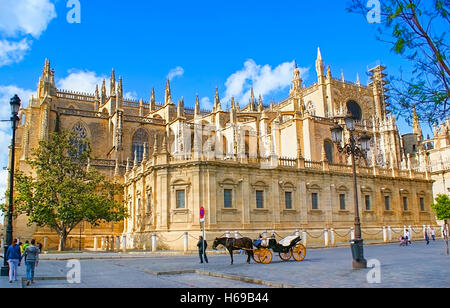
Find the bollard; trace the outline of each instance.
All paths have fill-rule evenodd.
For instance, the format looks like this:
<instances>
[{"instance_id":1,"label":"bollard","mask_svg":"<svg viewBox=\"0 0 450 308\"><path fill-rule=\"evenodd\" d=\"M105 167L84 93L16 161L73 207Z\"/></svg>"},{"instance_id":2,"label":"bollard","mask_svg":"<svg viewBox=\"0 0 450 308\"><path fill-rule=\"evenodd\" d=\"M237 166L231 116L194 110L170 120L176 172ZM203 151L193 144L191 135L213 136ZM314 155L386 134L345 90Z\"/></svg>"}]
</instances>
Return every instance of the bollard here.
<instances>
[{"instance_id":1,"label":"bollard","mask_svg":"<svg viewBox=\"0 0 450 308\"><path fill-rule=\"evenodd\" d=\"M112 236L109 238L110 244L110 250L113 251L114 251L114 243L115 245L114 240L114 236Z\"/></svg>"},{"instance_id":2,"label":"bollard","mask_svg":"<svg viewBox=\"0 0 450 308\"><path fill-rule=\"evenodd\" d=\"M333 227L330 231L331 246L334 246L332 247L336 246L336 244L335 231Z\"/></svg>"},{"instance_id":3,"label":"bollard","mask_svg":"<svg viewBox=\"0 0 450 308\"><path fill-rule=\"evenodd\" d=\"M300 235L299 229L296 229L295 234L295 236L299 237Z\"/></svg>"},{"instance_id":4,"label":"bollard","mask_svg":"<svg viewBox=\"0 0 450 308\"><path fill-rule=\"evenodd\" d=\"M324 243L325 247L328 247L329 245L329 234L327 229L325 227L324 232Z\"/></svg>"},{"instance_id":5,"label":"bollard","mask_svg":"<svg viewBox=\"0 0 450 308\"><path fill-rule=\"evenodd\" d=\"M412 226L408 226L408 229L410 234L410 238L411 242L413 238L413 233L414 233L411 227Z\"/></svg>"},{"instance_id":6,"label":"bollard","mask_svg":"<svg viewBox=\"0 0 450 308\"><path fill-rule=\"evenodd\" d=\"M307 235L306 230L302 230L302 242L305 247L307 246Z\"/></svg>"},{"instance_id":7,"label":"bollard","mask_svg":"<svg viewBox=\"0 0 450 308\"><path fill-rule=\"evenodd\" d=\"M390 243L392 240L392 231L391 226L387 226L388 240Z\"/></svg>"},{"instance_id":8,"label":"bollard","mask_svg":"<svg viewBox=\"0 0 450 308\"><path fill-rule=\"evenodd\" d=\"M235 236L235 240L236 239L240 238L239 232L237 231L234 232Z\"/></svg>"},{"instance_id":9,"label":"bollard","mask_svg":"<svg viewBox=\"0 0 450 308\"><path fill-rule=\"evenodd\" d=\"M93 246L95 252L96 250L97 252L98 246L98 237L96 236L94 236L94 248Z\"/></svg>"},{"instance_id":10,"label":"bollard","mask_svg":"<svg viewBox=\"0 0 450 308\"><path fill-rule=\"evenodd\" d=\"M48 248L48 236L44 236L43 250L46 251Z\"/></svg>"},{"instance_id":11,"label":"bollard","mask_svg":"<svg viewBox=\"0 0 450 308\"><path fill-rule=\"evenodd\" d=\"M350 230L350 238L351 236L350 240L356 239L355 238L355 232L353 227L351 227Z\"/></svg>"},{"instance_id":12,"label":"bollard","mask_svg":"<svg viewBox=\"0 0 450 308\"><path fill-rule=\"evenodd\" d=\"M188 253L189 241L189 236L188 232L185 232L184 245L184 253L186 254Z\"/></svg>"},{"instance_id":13,"label":"bollard","mask_svg":"<svg viewBox=\"0 0 450 308\"><path fill-rule=\"evenodd\" d=\"M229 238L231 237L231 235L230 231L226 231L225 234L226 237Z\"/></svg>"},{"instance_id":14,"label":"bollard","mask_svg":"<svg viewBox=\"0 0 450 308\"><path fill-rule=\"evenodd\" d=\"M122 240L121 247L123 252L126 252L127 246L127 240L126 235L122 235Z\"/></svg>"},{"instance_id":15,"label":"bollard","mask_svg":"<svg viewBox=\"0 0 450 308\"><path fill-rule=\"evenodd\" d=\"M105 238L103 235L101 238L101 250L106 250L106 245Z\"/></svg>"},{"instance_id":16,"label":"bollard","mask_svg":"<svg viewBox=\"0 0 450 308\"><path fill-rule=\"evenodd\" d=\"M157 237L156 233L153 233L152 236L152 252L156 252L157 250Z\"/></svg>"},{"instance_id":17,"label":"bollard","mask_svg":"<svg viewBox=\"0 0 450 308\"><path fill-rule=\"evenodd\" d=\"M387 230L386 226L383 226L383 242L386 243L388 242Z\"/></svg>"}]
</instances>

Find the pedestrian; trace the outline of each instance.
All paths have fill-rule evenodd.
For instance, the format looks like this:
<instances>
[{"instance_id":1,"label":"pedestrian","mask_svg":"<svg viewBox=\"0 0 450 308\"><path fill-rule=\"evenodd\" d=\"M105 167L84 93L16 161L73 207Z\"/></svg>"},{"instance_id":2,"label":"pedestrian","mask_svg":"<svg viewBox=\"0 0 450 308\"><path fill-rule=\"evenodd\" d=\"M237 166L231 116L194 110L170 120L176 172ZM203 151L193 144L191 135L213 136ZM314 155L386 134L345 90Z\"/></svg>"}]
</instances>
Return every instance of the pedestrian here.
<instances>
[{"instance_id":1,"label":"pedestrian","mask_svg":"<svg viewBox=\"0 0 450 308\"><path fill-rule=\"evenodd\" d=\"M28 240L27 239L25 243L22 247L21 245L21 250L22 256L26 248L30 245Z\"/></svg>"},{"instance_id":2,"label":"pedestrian","mask_svg":"<svg viewBox=\"0 0 450 308\"><path fill-rule=\"evenodd\" d=\"M425 228L424 231L424 236L425 240L427 243L428 246L430 242L429 239L429 235L428 228Z\"/></svg>"},{"instance_id":3,"label":"pedestrian","mask_svg":"<svg viewBox=\"0 0 450 308\"><path fill-rule=\"evenodd\" d=\"M405 231L404 235L406 242L406 246L409 244L407 243L412 244L411 240L410 239L410 234L408 229L405 229Z\"/></svg>"},{"instance_id":4,"label":"pedestrian","mask_svg":"<svg viewBox=\"0 0 450 308\"><path fill-rule=\"evenodd\" d=\"M26 274L27 286L28 286L32 283L34 283L34 279L35 269L38 265L39 261L39 248L35 246L35 241L33 238L31 241L31 245L26 248L24 255L26 267Z\"/></svg>"},{"instance_id":5,"label":"pedestrian","mask_svg":"<svg viewBox=\"0 0 450 308\"><path fill-rule=\"evenodd\" d=\"M39 251L39 253L42 253L42 247L43 247L41 243L37 243L36 247L38 247Z\"/></svg>"},{"instance_id":6,"label":"pedestrian","mask_svg":"<svg viewBox=\"0 0 450 308\"><path fill-rule=\"evenodd\" d=\"M20 249L20 247L17 243L17 239L14 239L13 243L8 248L6 254L6 259L9 265L9 283L12 283L13 281L17 281L17 272L19 265L20 267L22 257Z\"/></svg>"},{"instance_id":7,"label":"pedestrian","mask_svg":"<svg viewBox=\"0 0 450 308\"><path fill-rule=\"evenodd\" d=\"M436 239L436 232L434 228L431 228L431 232L432 240L435 241Z\"/></svg>"},{"instance_id":8,"label":"pedestrian","mask_svg":"<svg viewBox=\"0 0 450 308\"><path fill-rule=\"evenodd\" d=\"M203 264L203 256L204 258L205 262L208 263L208 259L206 253L207 244L206 240L204 240L202 236L199 236L199 241L197 245L199 252L200 260L200 264Z\"/></svg>"}]
</instances>

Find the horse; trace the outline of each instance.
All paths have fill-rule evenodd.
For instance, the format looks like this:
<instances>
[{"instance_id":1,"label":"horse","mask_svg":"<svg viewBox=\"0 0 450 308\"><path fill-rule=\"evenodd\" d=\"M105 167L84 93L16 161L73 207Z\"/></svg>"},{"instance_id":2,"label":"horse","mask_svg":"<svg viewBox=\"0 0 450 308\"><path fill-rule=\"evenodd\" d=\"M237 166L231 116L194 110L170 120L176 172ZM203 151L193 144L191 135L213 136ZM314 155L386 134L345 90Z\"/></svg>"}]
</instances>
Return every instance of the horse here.
<instances>
[{"instance_id":1,"label":"horse","mask_svg":"<svg viewBox=\"0 0 450 308\"><path fill-rule=\"evenodd\" d=\"M237 239L233 238L228 238L224 237L226 238L217 238L214 240L213 247L214 250L217 250L217 246L222 245L229 251L231 258L231 264L232 266L234 261L233 258L233 251L236 250L241 250L241 249L245 250L248 256L247 263L248 264L250 264L250 261L253 256L253 241L249 238L241 238Z\"/></svg>"}]
</instances>

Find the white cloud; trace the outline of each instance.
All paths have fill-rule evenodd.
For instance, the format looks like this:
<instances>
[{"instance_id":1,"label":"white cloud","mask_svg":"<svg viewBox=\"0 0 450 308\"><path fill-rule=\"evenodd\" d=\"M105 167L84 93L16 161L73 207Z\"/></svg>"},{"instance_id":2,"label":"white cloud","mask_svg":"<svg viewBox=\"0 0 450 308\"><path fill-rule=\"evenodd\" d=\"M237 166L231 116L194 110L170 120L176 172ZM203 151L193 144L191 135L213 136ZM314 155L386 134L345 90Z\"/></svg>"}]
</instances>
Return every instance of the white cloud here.
<instances>
[{"instance_id":1,"label":"white cloud","mask_svg":"<svg viewBox=\"0 0 450 308\"><path fill-rule=\"evenodd\" d=\"M81 70L70 70L68 76L64 78L58 80L56 83L57 88L72 91L90 93L95 93L95 89L98 84L101 91L101 86L104 79L109 79L105 76L99 76L94 72L86 70L85 71ZM109 94L109 82L107 82L108 90Z\"/></svg>"},{"instance_id":2,"label":"white cloud","mask_svg":"<svg viewBox=\"0 0 450 308\"><path fill-rule=\"evenodd\" d=\"M57 17L57 16L54 4L49 0L2 0L0 3L0 33L4 34L8 37L16 37L26 35L30 35L37 39L46 29L51 20Z\"/></svg>"},{"instance_id":3,"label":"white cloud","mask_svg":"<svg viewBox=\"0 0 450 308\"><path fill-rule=\"evenodd\" d=\"M229 102L233 96L243 107L247 104L250 98L251 87L253 87L256 98L260 95L263 97L269 94L283 90L289 86L292 81L295 62L286 62L279 65L272 69L272 67L266 64L264 66L256 64L253 59L249 59L244 64L244 68L232 74L227 80L225 84L226 88L224 102ZM309 68L299 68L302 78L305 79Z\"/></svg>"},{"instance_id":4,"label":"white cloud","mask_svg":"<svg viewBox=\"0 0 450 308\"><path fill-rule=\"evenodd\" d=\"M17 63L22 61L26 53L30 48L31 42L25 38L20 41L16 42L5 40L0 40L0 67L14 63Z\"/></svg>"},{"instance_id":5,"label":"white cloud","mask_svg":"<svg viewBox=\"0 0 450 308\"><path fill-rule=\"evenodd\" d=\"M184 72L184 69L181 67L179 66L175 68L170 70L167 76L167 77L170 81L176 77L183 76Z\"/></svg>"},{"instance_id":6,"label":"white cloud","mask_svg":"<svg viewBox=\"0 0 450 308\"><path fill-rule=\"evenodd\" d=\"M38 39L47 28L48 24L56 17L55 7L51 0L0 0L0 37L3 37L0 41L0 67L14 63L21 62L28 51L30 50L33 39Z\"/></svg>"},{"instance_id":7,"label":"white cloud","mask_svg":"<svg viewBox=\"0 0 450 308\"><path fill-rule=\"evenodd\" d=\"M203 97L200 101L200 108L203 110L212 110L214 105L213 104L210 100L209 97Z\"/></svg>"}]
</instances>

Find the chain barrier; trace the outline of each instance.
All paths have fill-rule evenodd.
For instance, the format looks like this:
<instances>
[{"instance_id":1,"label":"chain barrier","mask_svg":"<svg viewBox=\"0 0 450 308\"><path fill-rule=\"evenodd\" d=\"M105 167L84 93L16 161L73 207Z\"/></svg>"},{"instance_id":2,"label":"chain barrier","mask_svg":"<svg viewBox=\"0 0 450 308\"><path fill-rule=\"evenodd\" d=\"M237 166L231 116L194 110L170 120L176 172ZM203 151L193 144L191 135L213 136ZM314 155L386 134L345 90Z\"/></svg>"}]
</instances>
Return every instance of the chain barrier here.
<instances>
[{"instance_id":1,"label":"chain barrier","mask_svg":"<svg viewBox=\"0 0 450 308\"><path fill-rule=\"evenodd\" d=\"M367 235L374 236L379 234L383 232L383 230L381 230L375 233L370 233L366 231L363 231L362 229L362 233Z\"/></svg>"},{"instance_id":2,"label":"chain barrier","mask_svg":"<svg viewBox=\"0 0 450 308\"><path fill-rule=\"evenodd\" d=\"M307 235L308 235L312 238L316 239L321 237L324 235L322 234L318 235L320 236L314 236L307 231L306 230Z\"/></svg>"},{"instance_id":3,"label":"chain barrier","mask_svg":"<svg viewBox=\"0 0 450 308\"><path fill-rule=\"evenodd\" d=\"M415 231L414 228L411 227L411 229L413 232L413 233L417 234L421 234L422 232L422 230L418 231Z\"/></svg>"},{"instance_id":4,"label":"chain barrier","mask_svg":"<svg viewBox=\"0 0 450 308\"><path fill-rule=\"evenodd\" d=\"M177 239L173 240L167 240L163 238L161 240L161 236L157 234L157 236L158 240L163 241L166 243L169 243L177 241L182 238L185 234L186 233L181 234Z\"/></svg>"},{"instance_id":5,"label":"chain barrier","mask_svg":"<svg viewBox=\"0 0 450 308\"><path fill-rule=\"evenodd\" d=\"M397 232L392 228L391 227L391 231L396 234L403 234L403 230L399 232Z\"/></svg>"},{"instance_id":6,"label":"chain barrier","mask_svg":"<svg viewBox=\"0 0 450 308\"><path fill-rule=\"evenodd\" d=\"M336 231L333 232L340 237L344 237L343 238L348 236L349 234L350 236L351 231L352 230L348 231L345 235L342 235L340 234Z\"/></svg>"}]
</instances>

